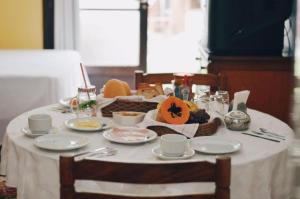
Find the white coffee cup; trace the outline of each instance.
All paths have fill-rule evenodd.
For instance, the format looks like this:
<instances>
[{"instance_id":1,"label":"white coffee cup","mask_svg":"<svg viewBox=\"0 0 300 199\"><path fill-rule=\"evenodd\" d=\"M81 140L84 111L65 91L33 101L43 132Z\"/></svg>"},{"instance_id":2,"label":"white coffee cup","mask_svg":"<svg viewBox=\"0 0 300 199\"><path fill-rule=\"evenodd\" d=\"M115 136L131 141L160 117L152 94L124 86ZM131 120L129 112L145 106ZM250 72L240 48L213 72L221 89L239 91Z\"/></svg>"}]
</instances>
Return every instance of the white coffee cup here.
<instances>
[{"instance_id":1,"label":"white coffee cup","mask_svg":"<svg viewBox=\"0 0 300 199\"><path fill-rule=\"evenodd\" d=\"M160 148L163 155L171 157L178 157L183 156L185 151L187 147L187 139L185 136L177 134L165 134L160 137Z\"/></svg>"},{"instance_id":2,"label":"white coffee cup","mask_svg":"<svg viewBox=\"0 0 300 199\"><path fill-rule=\"evenodd\" d=\"M44 132L47 133L52 127L52 119L50 115L44 114L36 114L28 117L28 123L30 131L34 134L35 133L40 133Z\"/></svg>"}]
</instances>

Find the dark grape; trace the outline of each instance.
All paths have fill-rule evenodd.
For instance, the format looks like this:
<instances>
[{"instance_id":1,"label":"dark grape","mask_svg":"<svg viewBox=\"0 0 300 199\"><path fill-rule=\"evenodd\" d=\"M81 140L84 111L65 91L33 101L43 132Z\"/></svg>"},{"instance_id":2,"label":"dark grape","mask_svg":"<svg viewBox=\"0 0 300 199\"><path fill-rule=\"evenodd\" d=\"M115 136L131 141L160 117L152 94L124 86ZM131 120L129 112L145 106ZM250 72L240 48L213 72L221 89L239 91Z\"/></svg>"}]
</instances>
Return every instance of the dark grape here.
<instances>
[{"instance_id":1,"label":"dark grape","mask_svg":"<svg viewBox=\"0 0 300 199\"><path fill-rule=\"evenodd\" d=\"M199 124L207 123L210 118L209 114L204 110L206 109L201 109L195 112L190 112L190 116L188 121L187 122L188 124L195 123L201 123Z\"/></svg>"}]
</instances>

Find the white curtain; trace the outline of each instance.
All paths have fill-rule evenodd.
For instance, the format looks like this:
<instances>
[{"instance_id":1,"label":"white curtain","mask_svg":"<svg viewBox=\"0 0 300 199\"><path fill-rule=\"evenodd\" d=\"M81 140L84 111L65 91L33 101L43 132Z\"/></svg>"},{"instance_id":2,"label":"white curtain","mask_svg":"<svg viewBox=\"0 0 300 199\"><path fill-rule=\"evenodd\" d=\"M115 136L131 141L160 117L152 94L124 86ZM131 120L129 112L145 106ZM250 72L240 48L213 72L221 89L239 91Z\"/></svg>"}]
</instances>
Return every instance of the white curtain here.
<instances>
[{"instance_id":1,"label":"white curtain","mask_svg":"<svg viewBox=\"0 0 300 199\"><path fill-rule=\"evenodd\" d=\"M78 0L55 0L54 5L54 45L55 49L67 49L78 50L79 48L79 4Z\"/></svg>"}]
</instances>

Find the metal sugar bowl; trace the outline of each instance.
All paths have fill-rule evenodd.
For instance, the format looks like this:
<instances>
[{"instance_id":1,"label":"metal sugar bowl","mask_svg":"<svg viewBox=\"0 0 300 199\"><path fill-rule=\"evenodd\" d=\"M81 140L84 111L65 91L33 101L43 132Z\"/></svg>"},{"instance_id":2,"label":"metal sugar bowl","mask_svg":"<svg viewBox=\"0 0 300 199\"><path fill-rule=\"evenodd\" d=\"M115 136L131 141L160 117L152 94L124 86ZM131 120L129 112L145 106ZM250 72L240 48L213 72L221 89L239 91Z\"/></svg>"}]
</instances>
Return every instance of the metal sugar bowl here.
<instances>
[{"instance_id":1,"label":"metal sugar bowl","mask_svg":"<svg viewBox=\"0 0 300 199\"><path fill-rule=\"evenodd\" d=\"M235 110L230 112L225 115L224 120L226 127L231 130L238 131L247 130L249 127L251 121L250 116L246 113L241 111Z\"/></svg>"}]
</instances>

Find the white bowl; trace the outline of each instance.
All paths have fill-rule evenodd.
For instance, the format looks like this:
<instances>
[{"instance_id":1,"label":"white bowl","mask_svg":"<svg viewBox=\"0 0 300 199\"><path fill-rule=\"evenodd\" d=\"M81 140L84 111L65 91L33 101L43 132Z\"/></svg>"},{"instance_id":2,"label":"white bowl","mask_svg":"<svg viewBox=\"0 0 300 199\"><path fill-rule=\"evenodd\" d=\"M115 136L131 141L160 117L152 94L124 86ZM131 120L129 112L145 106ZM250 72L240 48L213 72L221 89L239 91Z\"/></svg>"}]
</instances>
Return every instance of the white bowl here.
<instances>
[{"instance_id":1,"label":"white bowl","mask_svg":"<svg viewBox=\"0 0 300 199\"><path fill-rule=\"evenodd\" d=\"M145 115L146 114L142 112L124 111L120 111L118 112L114 112L112 113L113 117L113 120L118 124L125 126L133 126L138 123L139 123L144 119Z\"/></svg>"}]
</instances>

